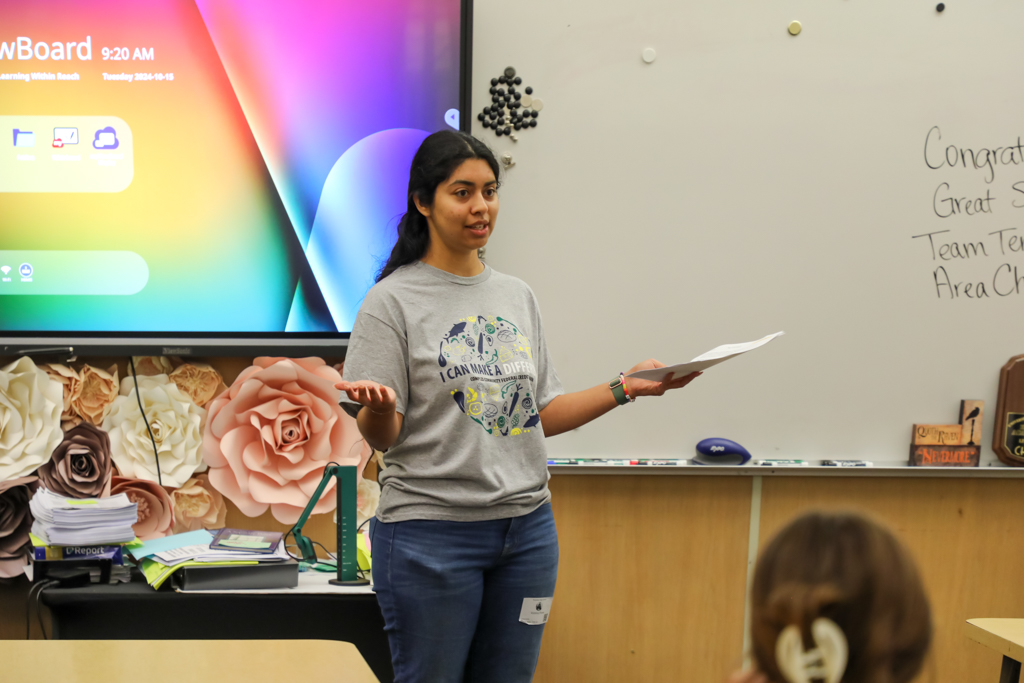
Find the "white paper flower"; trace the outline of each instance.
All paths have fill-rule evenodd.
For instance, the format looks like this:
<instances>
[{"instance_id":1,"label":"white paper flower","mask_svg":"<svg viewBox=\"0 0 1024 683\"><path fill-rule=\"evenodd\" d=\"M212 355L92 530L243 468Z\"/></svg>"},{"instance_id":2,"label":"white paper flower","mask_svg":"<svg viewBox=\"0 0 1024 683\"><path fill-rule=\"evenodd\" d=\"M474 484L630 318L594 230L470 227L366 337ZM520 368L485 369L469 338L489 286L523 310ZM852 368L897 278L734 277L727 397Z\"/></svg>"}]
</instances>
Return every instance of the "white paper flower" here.
<instances>
[{"instance_id":1,"label":"white paper flower","mask_svg":"<svg viewBox=\"0 0 1024 683\"><path fill-rule=\"evenodd\" d=\"M207 411L198 406L165 375L138 376L139 391L153 437L156 442L163 485L170 487L181 487L201 465L200 449ZM154 482L158 480L152 441L139 408L133 378L127 377L122 380L120 394L114 401L109 414L103 422L103 427L109 434L111 442L111 455L122 476Z\"/></svg>"},{"instance_id":2,"label":"white paper flower","mask_svg":"<svg viewBox=\"0 0 1024 683\"><path fill-rule=\"evenodd\" d=\"M0 482L28 475L50 459L52 453L64 438L60 426L60 418L64 403L63 388L60 383L52 379L27 356L0 369Z\"/></svg>"}]
</instances>

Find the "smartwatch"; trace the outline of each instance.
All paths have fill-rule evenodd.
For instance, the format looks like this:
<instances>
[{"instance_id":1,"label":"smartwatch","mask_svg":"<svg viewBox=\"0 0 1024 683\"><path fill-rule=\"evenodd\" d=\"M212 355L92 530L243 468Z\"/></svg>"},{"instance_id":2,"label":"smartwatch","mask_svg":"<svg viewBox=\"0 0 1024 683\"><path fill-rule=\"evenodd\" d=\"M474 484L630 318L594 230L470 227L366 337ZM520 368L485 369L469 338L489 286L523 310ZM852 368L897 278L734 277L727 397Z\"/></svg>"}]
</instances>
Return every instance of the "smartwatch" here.
<instances>
[{"instance_id":1,"label":"smartwatch","mask_svg":"<svg viewBox=\"0 0 1024 683\"><path fill-rule=\"evenodd\" d=\"M624 379L622 375L618 375L608 384L618 405L624 405L630 402L630 398L628 396L624 387Z\"/></svg>"}]
</instances>

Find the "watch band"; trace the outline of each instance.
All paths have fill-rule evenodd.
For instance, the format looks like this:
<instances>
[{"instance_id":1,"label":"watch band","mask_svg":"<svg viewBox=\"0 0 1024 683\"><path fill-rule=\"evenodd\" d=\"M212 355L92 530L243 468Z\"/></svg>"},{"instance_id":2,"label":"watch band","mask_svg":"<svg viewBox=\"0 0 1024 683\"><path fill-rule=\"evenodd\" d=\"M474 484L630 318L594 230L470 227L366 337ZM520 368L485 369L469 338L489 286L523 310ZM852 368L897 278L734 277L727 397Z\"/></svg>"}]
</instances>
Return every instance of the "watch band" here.
<instances>
[{"instance_id":1,"label":"watch band","mask_svg":"<svg viewBox=\"0 0 1024 683\"><path fill-rule=\"evenodd\" d=\"M613 379L609 384L609 386L618 405L624 405L630 402L623 385L623 377L620 375Z\"/></svg>"}]
</instances>

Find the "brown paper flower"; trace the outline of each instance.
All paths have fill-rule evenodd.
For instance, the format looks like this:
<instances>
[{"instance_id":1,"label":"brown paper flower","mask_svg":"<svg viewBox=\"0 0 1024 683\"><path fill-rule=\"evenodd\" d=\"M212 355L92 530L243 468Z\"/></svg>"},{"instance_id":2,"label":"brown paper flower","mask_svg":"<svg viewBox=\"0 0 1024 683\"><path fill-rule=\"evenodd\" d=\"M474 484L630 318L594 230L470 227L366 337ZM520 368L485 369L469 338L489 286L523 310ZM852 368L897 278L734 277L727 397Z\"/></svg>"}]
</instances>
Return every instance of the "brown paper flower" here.
<instances>
[{"instance_id":1,"label":"brown paper flower","mask_svg":"<svg viewBox=\"0 0 1024 683\"><path fill-rule=\"evenodd\" d=\"M246 516L256 517L270 508L275 519L288 525L295 522L319 484L328 461L357 466L361 472L370 453L369 449L352 448L362 440L355 423L339 406L340 393L333 385L341 379L338 372L318 358L294 359L260 357L254 360L254 365L243 371L229 389L211 402L203 443L204 458L210 468L209 474L212 485L238 506ZM336 506L335 482L332 478L314 509L315 513L331 512Z\"/></svg>"},{"instance_id":2,"label":"brown paper flower","mask_svg":"<svg viewBox=\"0 0 1024 683\"><path fill-rule=\"evenodd\" d=\"M209 365L203 364L183 364L170 373L169 378L199 406L203 407L218 394L227 389L223 379L219 373Z\"/></svg>"},{"instance_id":3,"label":"brown paper flower","mask_svg":"<svg viewBox=\"0 0 1024 683\"><path fill-rule=\"evenodd\" d=\"M81 381L81 390L78 397L72 399L72 407L77 414L89 423L99 426L107 415L114 400L118 395L119 390L117 366L113 365L106 371L85 364L80 373Z\"/></svg>"},{"instance_id":4,"label":"brown paper flower","mask_svg":"<svg viewBox=\"0 0 1024 683\"><path fill-rule=\"evenodd\" d=\"M31 547L29 536L33 520L29 507L29 500L39 484L34 476L11 479L0 483L0 578L11 578L21 575L29 562Z\"/></svg>"},{"instance_id":5,"label":"brown paper flower","mask_svg":"<svg viewBox=\"0 0 1024 683\"><path fill-rule=\"evenodd\" d=\"M73 369L61 364L44 364L39 366L52 379L60 383L63 388L63 411L61 415L62 424L69 422L76 424L81 421L79 417L72 408L72 402L79 397L81 390L81 380L79 374Z\"/></svg>"},{"instance_id":6,"label":"brown paper flower","mask_svg":"<svg viewBox=\"0 0 1024 683\"><path fill-rule=\"evenodd\" d=\"M136 536L141 540L150 540L171 535L174 523L173 506L170 496L164 488L154 482L116 476L112 478L111 496L124 492L130 501L138 503L138 522L133 526Z\"/></svg>"},{"instance_id":7,"label":"brown paper flower","mask_svg":"<svg viewBox=\"0 0 1024 683\"><path fill-rule=\"evenodd\" d=\"M136 374L140 376L150 376L164 374L169 374L174 370L173 366L168 358L163 356L132 356Z\"/></svg>"},{"instance_id":8,"label":"brown paper flower","mask_svg":"<svg viewBox=\"0 0 1024 683\"><path fill-rule=\"evenodd\" d=\"M105 497L110 495L112 471L111 446L108 433L88 423L82 423L64 433L64 440L55 450L50 460L42 465L36 473L42 485L57 494L73 498Z\"/></svg>"},{"instance_id":9,"label":"brown paper flower","mask_svg":"<svg viewBox=\"0 0 1024 683\"><path fill-rule=\"evenodd\" d=\"M208 474L201 474L189 480L181 487L171 492L175 522L173 530L175 534L202 529L218 529L225 526L227 509L222 495L211 486Z\"/></svg>"}]
</instances>

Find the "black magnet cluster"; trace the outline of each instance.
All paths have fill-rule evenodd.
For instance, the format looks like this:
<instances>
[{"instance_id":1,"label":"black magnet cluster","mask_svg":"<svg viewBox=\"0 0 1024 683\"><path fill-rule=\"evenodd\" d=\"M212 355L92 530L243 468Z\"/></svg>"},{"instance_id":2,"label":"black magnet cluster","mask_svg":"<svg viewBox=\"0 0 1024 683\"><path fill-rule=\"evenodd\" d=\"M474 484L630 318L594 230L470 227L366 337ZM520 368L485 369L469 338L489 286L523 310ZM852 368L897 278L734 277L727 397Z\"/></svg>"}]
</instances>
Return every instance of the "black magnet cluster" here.
<instances>
[{"instance_id":1,"label":"black magnet cluster","mask_svg":"<svg viewBox=\"0 0 1024 683\"><path fill-rule=\"evenodd\" d=\"M493 129L497 136L510 135L515 131L537 127L539 111L532 106L533 87L525 86L521 91L522 78L516 74L516 68L508 66L499 77L490 79L490 88L491 102L476 116L485 128Z\"/></svg>"}]
</instances>

